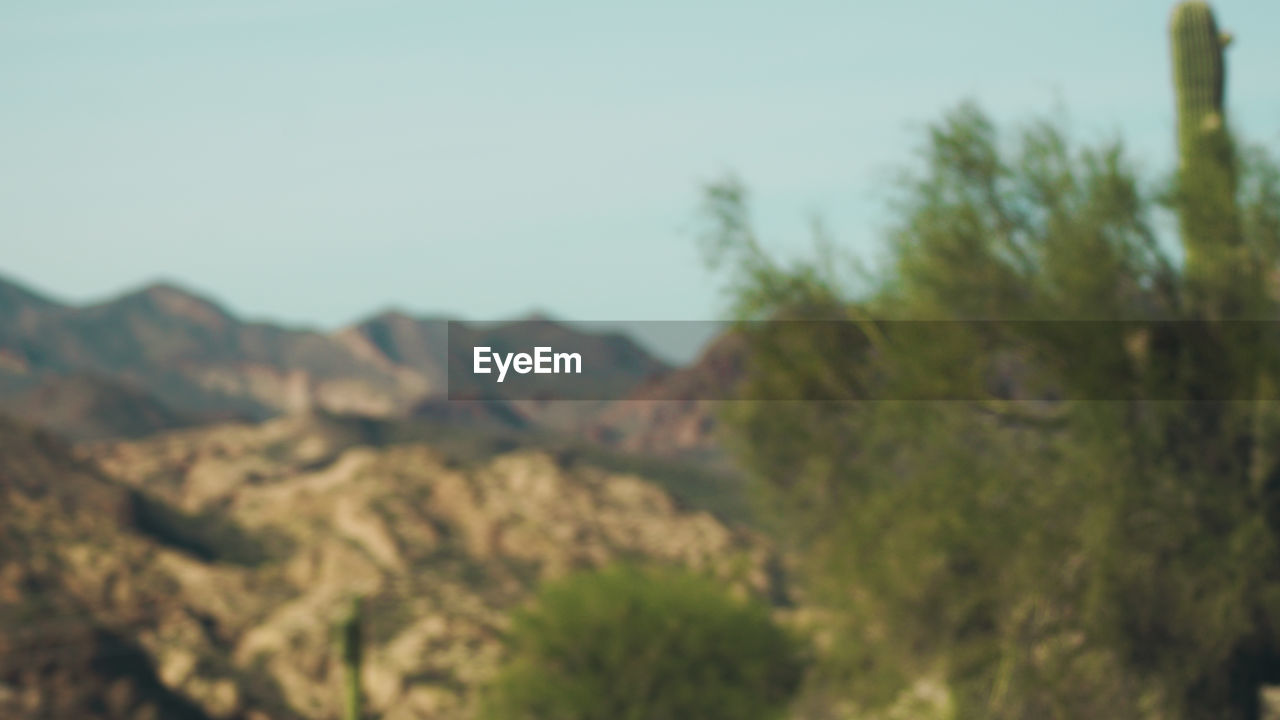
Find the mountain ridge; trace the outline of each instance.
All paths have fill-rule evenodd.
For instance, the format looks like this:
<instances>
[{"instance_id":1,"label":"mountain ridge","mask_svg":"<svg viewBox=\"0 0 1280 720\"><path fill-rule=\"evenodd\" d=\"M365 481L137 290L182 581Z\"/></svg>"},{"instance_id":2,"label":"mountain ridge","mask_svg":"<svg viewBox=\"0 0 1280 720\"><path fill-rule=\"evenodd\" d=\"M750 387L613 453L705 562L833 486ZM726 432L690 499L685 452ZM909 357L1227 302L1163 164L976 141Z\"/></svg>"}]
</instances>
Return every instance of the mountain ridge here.
<instances>
[{"instance_id":1,"label":"mountain ridge","mask_svg":"<svg viewBox=\"0 0 1280 720\"><path fill-rule=\"evenodd\" d=\"M173 428L237 419L259 421L280 415L316 410L379 417L412 417L422 412L434 418L491 419L508 426L541 426L572 434L589 433L595 417L608 403L519 402L491 411L442 408L450 362L467 362L456 348L480 345L519 351L537 345L570 344L599 359L608 372L590 380L601 396L624 398L677 370L623 331L581 329L541 312L502 322L459 321L439 315L414 315L392 306L329 332L244 319L214 298L168 280L157 280L102 300L78 304L60 302L8 276L0 275L0 411L52 428L74 440L137 436ZM467 337L449 343L450 329Z\"/></svg>"}]
</instances>

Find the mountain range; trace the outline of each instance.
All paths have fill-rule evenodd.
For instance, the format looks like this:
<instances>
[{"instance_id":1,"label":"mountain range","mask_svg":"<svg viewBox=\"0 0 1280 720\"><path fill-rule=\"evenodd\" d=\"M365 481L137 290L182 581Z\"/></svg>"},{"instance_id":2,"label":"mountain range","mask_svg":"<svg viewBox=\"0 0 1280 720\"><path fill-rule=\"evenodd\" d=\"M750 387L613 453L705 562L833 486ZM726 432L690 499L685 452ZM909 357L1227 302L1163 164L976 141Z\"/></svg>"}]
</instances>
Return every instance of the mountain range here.
<instances>
[{"instance_id":1,"label":"mountain range","mask_svg":"<svg viewBox=\"0 0 1280 720\"><path fill-rule=\"evenodd\" d=\"M600 396L643 399L652 388L690 374L690 368L674 368L622 333L588 332L544 317L481 325L387 311L331 332L243 320L215 301L169 283L156 283L102 302L83 305L63 303L0 276L0 412L32 422L75 440L139 437L159 431L233 420L259 421L281 415L314 411L382 418L425 418L468 425L550 431L646 451L707 448L712 420L701 403L666 404L662 414L638 403L611 401L540 402L532 400L468 403L446 401L451 332L469 335L453 346L489 345L496 348L571 345L602 359L608 373L593 380L601 384ZM682 416L681 429L671 425L671 412ZM681 437L662 438L668 427Z\"/></svg>"},{"instance_id":2,"label":"mountain range","mask_svg":"<svg viewBox=\"0 0 1280 720\"><path fill-rule=\"evenodd\" d=\"M330 333L241 320L216 302L170 284L157 284L98 303L72 306L0 277L0 508L0 717L211 720L280 720L336 716L340 673L330 641L333 618L353 592L367 598L365 681L370 707L387 720L463 718L503 656L501 639L508 611L529 598L541 580L626 559L685 565L713 573L741 590L787 605L784 560L753 527L740 478L728 470L715 439L713 409L697 393L733 380L742 359L731 338L721 339L690 367L671 367L622 334L585 331L545 318L482 325L388 311ZM593 379L613 401L449 400L445 392L451 354L448 333L467 335L453 346L512 348L571 345L606 361L610 372Z\"/></svg>"}]
</instances>

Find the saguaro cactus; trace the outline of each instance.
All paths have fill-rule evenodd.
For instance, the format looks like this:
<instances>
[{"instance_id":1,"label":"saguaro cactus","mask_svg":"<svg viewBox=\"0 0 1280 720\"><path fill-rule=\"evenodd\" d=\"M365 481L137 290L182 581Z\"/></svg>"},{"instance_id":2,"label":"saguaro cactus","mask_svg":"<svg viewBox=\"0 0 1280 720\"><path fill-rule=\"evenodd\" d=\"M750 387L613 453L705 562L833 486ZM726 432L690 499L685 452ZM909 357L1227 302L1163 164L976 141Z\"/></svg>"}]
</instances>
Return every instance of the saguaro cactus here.
<instances>
[{"instance_id":1,"label":"saguaro cactus","mask_svg":"<svg viewBox=\"0 0 1280 720\"><path fill-rule=\"evenodd\" d=\"M1201 0L1192 0L1175 5L1170 26L1177 111L1179 166L1180 222L1189 279L1203 295L1211 315L1241 313L1248 301L1238 296L1241 289L1249 285L1239 226L1239 215L1236 205L1236 162L1226 122L1225 93L1226 72L1224 52L1232 37L1220 31L1210 6Z\"/></svg>"},{"instance_id":2,"label":"saguaro cactus","mask_svg":"<svg viewBox=\"0 0 1280 720\"><path fill-rule=\"evenodd\" d=\"M361 682L362 636L361 628L362 604L358 596L351 600L345 613L338 623L338 641L340 655L344 670L344 720L363 720Z\"/></svg>"},{"instance_id":3,"label":"saguaro cactus","mask_svg":"<svg viewBox=\"0 0 1280 720\"><path fill-rule=\"evenodd\" d=\"M1233 37L1219 29L1210 5L1200 0L1191 0L1175 5L1170 27L1177 112L1179 167L1178 174L1180 221L1191 299L1199 311L1216 320L1258 315L1268 307L1261 266L1251 258L1243 236L1237 196L1237 168L1233 145L1226 121L1225 92L1226 77L1225 52ZM1250 467L1250 478L1256 489L1264 486L1275 456L1268 443L1259 439L1268 435L1266 405L1258 402L1253 409ZM1262 397L1269 393L1267 375L1258 368L1256 391ZM1254 343L1268 342L1264 335L1251 338Z\"/></svg>"},{"instance_id":4,"label":"saguaro cactus","mask_svg":"<svg viewBox=\"0 0 1280 720\"><path fill-rule=\"evenodd\" d=\"M1215 136L1222 134L1225 126L1225 49L1230 41L1230 36L1219 31L1213 12L1207 3L1196 0L1177 4L1172 15L1171 26L1174 82L1177 101L1180 161L1184 167L1195 158L1199 149Z\"/></svg>"}]
</instances>

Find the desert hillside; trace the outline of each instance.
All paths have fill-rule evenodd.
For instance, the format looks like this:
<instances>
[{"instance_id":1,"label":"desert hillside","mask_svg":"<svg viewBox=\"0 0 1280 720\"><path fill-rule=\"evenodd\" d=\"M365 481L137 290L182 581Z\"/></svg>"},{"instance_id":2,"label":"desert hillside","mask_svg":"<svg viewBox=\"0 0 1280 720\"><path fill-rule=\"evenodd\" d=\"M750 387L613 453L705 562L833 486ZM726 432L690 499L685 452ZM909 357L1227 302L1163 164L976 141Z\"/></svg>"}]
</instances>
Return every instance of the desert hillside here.
<instances>
[{"instance_id":1,"label":"desert hillside","mask_svg":"<svg viewBox=\"0 0 1280 720\"><path fill-rule=\"evenodd\" d=\"M708 569L747 591L779 596L778 563L763 539L663 490L639 475L607 469L584 457L520 446L492 446L461 455L419 438L396 439L360 420L298 414L260 424L219 425L71 449L48 436L5 425L4 493L13 512L0 525L7 547L27 550L7 559L0 592L5 612L24 621L4 624L7 649L45 644L76 627L81 634L59 640L70 652L49 661L70 679L92 670L93 642L133 642L138 664L153 667L152 681L134 679L134 686L167 695L151 701L135 688L131 703L184 702L210 717L334 717L339 701L339 669L332 649L331 621L354 593L366 597L368 649L364 674L371 707L384 718L460 718L477 687L499 662L505 613L528 596L540 579L634 557ZM9 665L0 686L0 702L39 704L31 678Z\"/></svg>"}]
</instances>

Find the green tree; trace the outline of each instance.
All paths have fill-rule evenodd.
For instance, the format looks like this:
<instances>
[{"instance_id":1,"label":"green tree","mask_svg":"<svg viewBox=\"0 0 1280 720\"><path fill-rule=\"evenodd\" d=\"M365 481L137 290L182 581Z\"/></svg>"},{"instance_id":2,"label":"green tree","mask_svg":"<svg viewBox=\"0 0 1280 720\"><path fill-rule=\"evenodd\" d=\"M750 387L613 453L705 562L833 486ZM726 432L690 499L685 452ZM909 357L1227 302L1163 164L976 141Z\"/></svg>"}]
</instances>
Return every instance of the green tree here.
<instances>
[{"instance_id":1,"label":"green tree","mask_svg":"<svg viewBox=\"0 0 1280 720\"><path fill-rule=\"evenodd\" d=\"M708 189L709 245L714 263L729 270L737 320L750 348L749 374L726 417L731 441L783 530L805 558L810 585L847 621L825 672L865 706L886 705L917 676L941 675L950 687L959 718L1256 718L1260 684L1280 681L1280 466L1269 449L1280 443L1275 402L1221 402L1225 398L1274 398L1280 344L1264 325L1225 323L1217 313L1228 306L1250 317L1275 318L1277 308L1260 283L1280 262L1280 171L1260 148L1242 151L1232 193L1190 197L1183 181L1155 187L1138 179L1119 142L1076 150L1060 122L1039 121L1008 138L977 108L965 104L928 130L919 167L903 178L886 264L875 272L839 276L838 254L823 244L818 259L785 267L769 258L753 234L743 187L732 179ZM1192 202L1200 214L1215 198L1234 207L1211 212L1237 217L1229 281L1212 282L1213 265L1190 278L1153 231L1162 213L1177 217ZM838 319L855 331L834 343L830 332L806 332L802 324L755 322L789 318ZM965 398L952 402L866 401L940 396ZM804 396L835 402L752 402ZM918 325L879 322L884 318L949 322ZM1105 402L1051 401L1054 394Z\"/></svg>"},{"instance_id":2,"label":"green tree","mask_svg":"<svg viewBox=\"0 0 1280 720\"><path fill-rule=\"evenodd\" d=\"M665 720L672 718L748 720L779 717L798 685L801 674L800 647L793 637L773 623L765 606L736 598L713 580L684 571L624 566L576 575L544 587L533 606L516 614L509 638L510 659L483 699L480 717L490 720Z\"/></svg>"}]
</instances>

